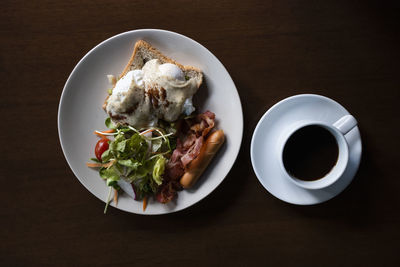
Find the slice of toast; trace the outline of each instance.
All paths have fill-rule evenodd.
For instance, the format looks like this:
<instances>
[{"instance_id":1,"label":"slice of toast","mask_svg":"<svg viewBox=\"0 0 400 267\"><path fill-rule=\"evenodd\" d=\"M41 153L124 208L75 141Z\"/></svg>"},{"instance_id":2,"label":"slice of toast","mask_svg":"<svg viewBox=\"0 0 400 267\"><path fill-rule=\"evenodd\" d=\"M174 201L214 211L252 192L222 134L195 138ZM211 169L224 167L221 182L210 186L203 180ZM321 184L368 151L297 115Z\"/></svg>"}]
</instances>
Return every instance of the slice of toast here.
<instances>
[{"instance_id":1,"label":"slice of toast","mask_svg":"<svg viewBox=\"0 0 400 267\"><path fill-rule=\"evenodd\" d=\"M143 40L138 40L135 44L132 55L129 61L123 71L118 78L123 77L127 73L132 70L138 69L142 69L145 63L150 60L155 59L159 59L163 65L163 63L171 63L176 65L182 70L184 74L187 79L195 79L198 89L202 83L203 77L201 70L191 66L184 66L163 54L158 50ZM105 110L107 103L108 96L103 105L103 109Z\"/></svg>"},{"instance_id":2,"label":"slice of toast","mask_svg":"<svg viewBox=\"0 0 400 267\"><path fill-rule=\"evenodd\" d=\"M143 65L148 61L154 59L159 59L163 63L171 63L177 65L184 73L188 78L195 78L197 83L198 87L201 85L203 76L201 71L195 67L189 66L184 66L170 58L162 54L160 51L153 47L148 43L143 40L138 40L135 44L133 52L131 57L127 65L121 74L120 78L128 72L132 70L138 69L142 69Z\"/></svg>"}]
</instances>

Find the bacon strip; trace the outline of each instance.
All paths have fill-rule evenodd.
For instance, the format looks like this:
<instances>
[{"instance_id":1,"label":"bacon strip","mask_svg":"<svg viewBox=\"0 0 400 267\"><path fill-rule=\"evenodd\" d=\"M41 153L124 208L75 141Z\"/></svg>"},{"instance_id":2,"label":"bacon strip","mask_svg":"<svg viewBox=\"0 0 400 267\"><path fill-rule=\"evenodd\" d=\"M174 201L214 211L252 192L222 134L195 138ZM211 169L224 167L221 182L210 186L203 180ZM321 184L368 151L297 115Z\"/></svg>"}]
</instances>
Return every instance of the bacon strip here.
<instances>
[{"instance_id":1,"label":"bacon strip","mask_svg":"<svg viewBox=\"0 0 400 267\"><path fill-rule=\"evenodd\" d=\"M161 203L165 204L169 202L174 199L177 195L177 191L181 190L181 185L180 187L179 181L169 181L163 185L156 196L157 201L158 201Z\"/></svg>"},{"instance_id":2,"label":"bacon strip","mask_svg":"<svg viewBox=\"0 0 400 267\"><path fill-rule=\"evenodd\" d=\"M206 113L199 114L196 118L198 122L191 127L191 131L192 130L198 135L206 136L209 132L214 126L215 124L214 119L215 121L215 114L209 111L204 112Z\"/></svg>"},{"instance_id":3,"label":"bacon strip","mask_svg":"<svg viewBox=\"0 0 400 267\"><path fill-rule=\"evenodd\" d=\"M202 137L204 136L199 136L201 137L196 138L194 143L188 148L185 154L181 157L181 161L183 165L184 168L186 168L192 160L196 158L199 155L201 147L202 147L204 138Z\"/></svg>"},{"instance_id":4,"label":"bacon strip","mask_svg":"<svg viewBox=\"0 0 400 267\"><path fill-rule=\"evenodd\" d=\"M185 120L186 124L181 127L179 133L178 132L177 146L167 164L164 176L164 182L160 187L160 189L157 195L157 200L162 203L166 203L172 200L177 195L176 191L181 189L179 182L179 180L190 163L193 160L199 155L200 150L207 135L214 126L215 124L215 114L209 111L204 112L191 119Z\"/></svg>"}]
</instances>

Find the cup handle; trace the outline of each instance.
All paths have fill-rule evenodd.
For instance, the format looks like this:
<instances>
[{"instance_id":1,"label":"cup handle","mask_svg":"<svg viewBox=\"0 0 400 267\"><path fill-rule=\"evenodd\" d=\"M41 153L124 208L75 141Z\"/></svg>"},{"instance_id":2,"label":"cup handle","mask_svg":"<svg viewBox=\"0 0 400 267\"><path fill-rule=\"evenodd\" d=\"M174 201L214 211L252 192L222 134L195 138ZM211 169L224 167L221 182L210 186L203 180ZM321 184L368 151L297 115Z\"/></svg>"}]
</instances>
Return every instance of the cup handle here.
<instances>
[{"instance_id":1,"label":"cup handle","mask_svg":"<svg viewBox=\"0 0 400 267\"><path fill-rule=\"evenodd\" d=\"M356 126L357 126L357 122L355 118L351 115L345 115L335 122L333 125L335 127L344 135L345 135Z\"/></svg>"}]
</instances>

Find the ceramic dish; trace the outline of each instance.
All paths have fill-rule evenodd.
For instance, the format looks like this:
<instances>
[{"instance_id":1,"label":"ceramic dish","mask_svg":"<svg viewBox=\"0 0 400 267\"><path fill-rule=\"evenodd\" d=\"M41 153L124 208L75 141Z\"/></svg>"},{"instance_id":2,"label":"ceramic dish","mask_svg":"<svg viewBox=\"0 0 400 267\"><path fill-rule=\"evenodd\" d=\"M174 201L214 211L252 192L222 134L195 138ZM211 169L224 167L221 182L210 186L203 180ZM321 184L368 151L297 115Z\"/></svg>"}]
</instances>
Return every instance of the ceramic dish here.
<instances>
[{"instance_id":1,"label":"ceramic dish","mask_svg":"<svg viewBox=\"0 0 400 267\"><path fill-rule=\"evenodd\" d=\"M93 135L93 131L105 129L104 122L106 114L102 109L102 105L107 95L108 84L106 74L119 75L129 60L136 41L142 39L148 42L166 55L182 64L196 66L204 72L204 82L194 99L195 104L199 111L210 110L216 114L216 128L223 129L226 135L226 142L193 189L179 192L178 198L174 201L165 205L151 199L145 212L142 211L142 203L134 200L125 194L121 194L117 208L129 212L141 214L163 214L182 210L198 202L212 192L224 179L234 163L240 148L243 130L243 115L239 96L235 86L229 74L220 61L205 47L193 40L180 34L163 30L146 29L130 31L117 35L106 40L95 47L82 58L73 70L66 83L61 96L58 113L58 127L60 142L66 159L73 172L78 179L90 192L103 201L105 201L108 189L96 170L88 168L85 164L94 154L94 148L98 138Z\"/></svg>"}]
</instances>

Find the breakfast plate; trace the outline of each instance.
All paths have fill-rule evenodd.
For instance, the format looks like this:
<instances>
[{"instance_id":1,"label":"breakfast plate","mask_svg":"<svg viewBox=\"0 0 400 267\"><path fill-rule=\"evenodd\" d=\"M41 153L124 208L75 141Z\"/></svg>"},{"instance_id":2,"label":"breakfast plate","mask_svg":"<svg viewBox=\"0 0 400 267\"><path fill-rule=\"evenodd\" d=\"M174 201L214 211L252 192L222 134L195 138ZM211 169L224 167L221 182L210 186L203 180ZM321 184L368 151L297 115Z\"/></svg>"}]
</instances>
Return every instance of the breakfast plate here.
<instances>
[{"instance_id":1,"label":"breakfast plate","mask_svg":"<svg viewBox=\"0 0 400 267\"><path fill-rule=\"evenodd\" d=\"M111 74L118 76L122 71L129 59L136 41L143 39L161 51L181 64L194 66L202 70L204 75L204 81L193 101L200 112L210 110L216 114L216 128L221 129L225 132L226 142L217 155L212 161L198 182L192 189L180 191L176 200L166 204L161 204L150 198L146 211L142 211L142 203L134 200L126 194L121 194L116 208L133 213L150 215L155 214L164 214L178 211L191 206L204 198L214 190L225 178L236 160L241 145L243 130L243 115L240 99L236 88L229 74L223 65L212 53L199 43L183 35L169 31L153 29L144 29L131 31L119 34L108 39L99 44L87 53L77 64L68 78L61 95L58 112L58 129L61 146L65 157L71 169L79 181L94 195L103 201L107 198L108 189L104 181L100 178L97 170L89 168L84 164L94 155L94 147L98 139L93 134L93 130L101 130L106 128L104 122L108 115L101 109L109 87L106 75ZM114 203L109 204L115 207Z\"/></svg>"},{"instance_id":2,"label":"breakfast plate","mask_svg":"<svg viewBox=\"0 0 400 267\"><path fill-rule=\"evenodd\" d=\"M280 167L279 156L275 153L277 142L281 137L286 128L296 122L304 120L309 120L318 121L323 123L332 124L342 117L350 114L345 108L335 101L329 98L323 96L311 94L303 94L287 98L279 102L272 107L264 114L255 128L251 142L251 160L253 168L258 179L265 189L277 198L289 203L301 205L308 205L321 203L334 197L344 190L351 182L358 168L361 158L362 147L360 133L357 125L349 132L346 135L349 151L349 162L341 177L334 183L328 187L321 189L306 189L297 185L285 177L283 171Z\"/></svg>"}]
</instances>

